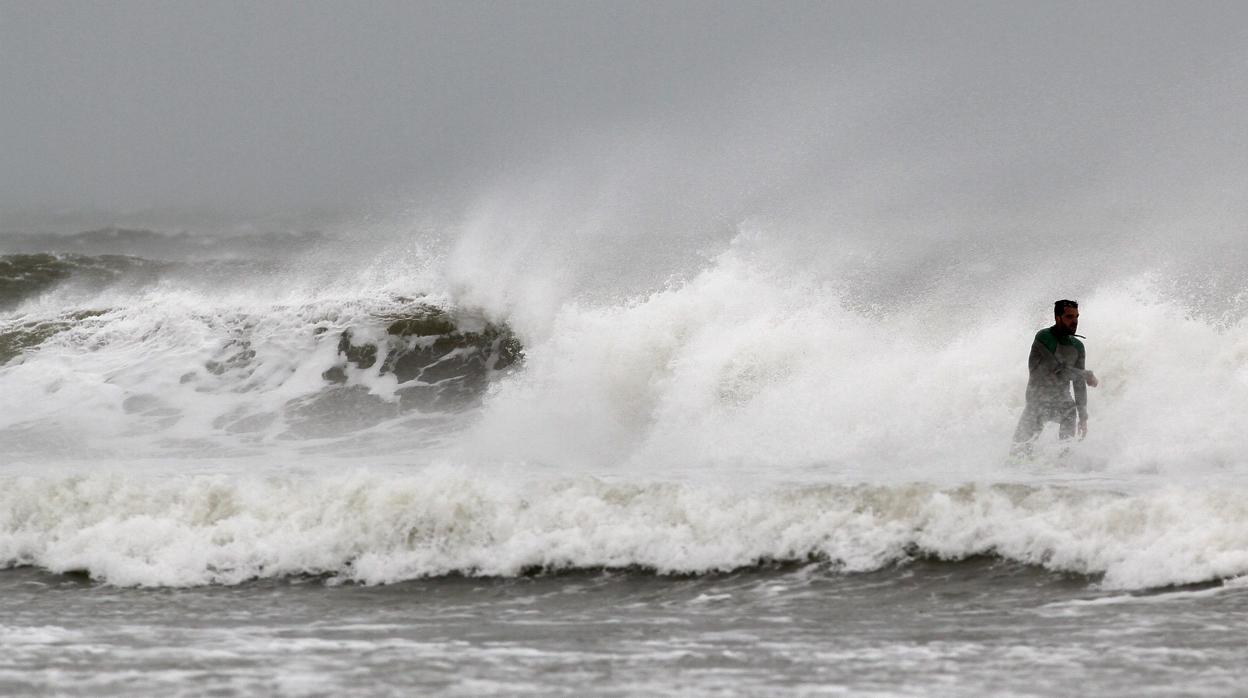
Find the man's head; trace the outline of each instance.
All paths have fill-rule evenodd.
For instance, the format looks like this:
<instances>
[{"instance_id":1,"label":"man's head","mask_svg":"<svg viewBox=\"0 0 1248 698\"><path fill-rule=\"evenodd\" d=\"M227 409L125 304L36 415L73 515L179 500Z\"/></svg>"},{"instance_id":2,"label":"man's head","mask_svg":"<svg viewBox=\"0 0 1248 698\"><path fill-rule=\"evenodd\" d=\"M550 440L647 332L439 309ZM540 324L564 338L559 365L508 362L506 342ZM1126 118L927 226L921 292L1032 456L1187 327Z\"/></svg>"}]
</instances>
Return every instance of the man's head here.
<instances>
[{"instance_id":1,"label":"man's head","mask_svg":"<svg viewBox=\"0 0 1248 698\"><path fill-rule=\"evenodd\" d=\"M1077 302L1072 300L1057 300L1054 305L1055 325L1061 330L1067 334L1076 334L1078 327L1079 312Z\"/></svg>"}]
</instances>

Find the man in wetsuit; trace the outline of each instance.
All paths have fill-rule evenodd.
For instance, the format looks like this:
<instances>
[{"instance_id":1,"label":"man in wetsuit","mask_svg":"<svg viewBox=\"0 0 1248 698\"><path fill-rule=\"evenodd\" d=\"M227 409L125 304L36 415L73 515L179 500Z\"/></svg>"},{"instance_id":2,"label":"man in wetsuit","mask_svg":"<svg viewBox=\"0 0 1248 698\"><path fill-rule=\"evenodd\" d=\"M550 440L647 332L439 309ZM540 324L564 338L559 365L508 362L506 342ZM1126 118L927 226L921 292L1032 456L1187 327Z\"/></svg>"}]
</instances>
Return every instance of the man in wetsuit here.
<instances>
[{"instance_id":1,"label":"man in wetsuit","mask_svg":"<svg viewBox=\"0 0 1248 698\"><path fill-rule=\"evenodd\" d=\"M1086 351L1076 332L1079 318L1078 304L1071 300L1059 300L1054 303L1055 324L1036 333L1028 360L1030 374L1026 392L1026 404L1015 432L1012 452L1016 455L1030 453L1031 446L1047 422L1058 422L1060 439L1069 439L1077 433L1081 439L1087 434L1087 386L1098 386L1098 379L1085 367Z\"/></svg>"}]
</instances>

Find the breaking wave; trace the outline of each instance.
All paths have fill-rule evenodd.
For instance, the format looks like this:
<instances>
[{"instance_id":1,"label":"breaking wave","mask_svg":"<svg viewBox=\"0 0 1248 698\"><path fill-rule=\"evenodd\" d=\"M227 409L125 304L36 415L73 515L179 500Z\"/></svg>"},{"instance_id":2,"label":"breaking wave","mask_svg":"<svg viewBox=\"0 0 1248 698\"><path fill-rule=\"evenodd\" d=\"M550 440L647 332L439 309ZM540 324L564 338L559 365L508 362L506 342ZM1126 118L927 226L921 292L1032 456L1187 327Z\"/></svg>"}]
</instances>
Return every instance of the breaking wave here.
<instances>
[{"instance_id":1,"label":"breaking wave","mask_svg":"<svg viewBox=\"0 0 1248 698\"><path fill-rule=\"evenodd\" d=\"M1109 587L1129 589L1206 582L1248 575L1248 516L1242 483L1248 455L1248 319L1229 272L1190 298L1144 268L1108 278L1089 271L1079 286L1089 360L1103 384L1091 396L1092 427L1085 441L1061 445L1048 432L1038 461L1018 467L1005 459L1022 402L1030 337L1049 320L1050 280L1011 277L989 263L932 265L930 274L891 272L846 249L810 265L793 261L813 256L745 233L697 269L634 293L598 268L535 264L493 237L440 257L388 260L226 260L205 264L57 254L5 258L19 293L0 318L0 566L32 565L124 585L196 585L306 575L367 584L452 574L505 576L557 570L637 569L666 574L704 574L778 563L812 563L835 573L874 570L925 557L952 560L987 555L1093 577ZM968 289L991 288L968 302Z\"/></svg>"},{"instance_id":2,"label":"breaking wave","mask_svg":"<svg viewBox=\"0 0 1248 698\"><path fill-rule=\"evenodd\" d=\"M89 290L96 290L124 279L133 283L150 282L169 265L141 258L122 255L107 255L91 256L76 254L33 253L27 254L0 255L0 310L8 309L65 283L75 283Z\"/></svg>"},{"instance_id":3,"label":"breaking wave","mask_svg":"<svg viewBox=\"0 0 1248 698\"><path fill-rule=\"evenodd\" d=\"M282 441L340 437L390 421L456 413L479 403L490 380L518 364L523 350L508 328L476 314L406 297L378 296L290 305L263 303L205 305L198 296L193 305L166 294L119 306L47 313L29 312L0 320L0 377L6 385L0 401L0 442L11 456L56 452L102 455L113 453L228 453Z\"/></svg>"},{"instance_id":4,"label":"breaking wave","mask_svg":"<svg viewBox=\"0 0 1248 698\"><path fill-rule=\"evenodd\" d=\"M208 476L148 478L117 474L63 477L5 477L0 488L0 566L34 565L56 572L81 572L109 584L147 586L234 584L253 579L320 574L336 582L386 583L447 574L498 576L582 569L641 569L663 574L716 573L776 563L818 563L835 572L871 571L925 557L951 561L985 554L1053 570L1097 577L1106 588L1136 589L1214 581L1248 574L1248 492L1238 487L1161 488L1132 494L1052 485L776 485L764 488L685 482L613 482L592 478L518 480L497 474L472 476L437 465L417 473L397 474L364 471L330 476Z\"/></svg>"}]
</instances>

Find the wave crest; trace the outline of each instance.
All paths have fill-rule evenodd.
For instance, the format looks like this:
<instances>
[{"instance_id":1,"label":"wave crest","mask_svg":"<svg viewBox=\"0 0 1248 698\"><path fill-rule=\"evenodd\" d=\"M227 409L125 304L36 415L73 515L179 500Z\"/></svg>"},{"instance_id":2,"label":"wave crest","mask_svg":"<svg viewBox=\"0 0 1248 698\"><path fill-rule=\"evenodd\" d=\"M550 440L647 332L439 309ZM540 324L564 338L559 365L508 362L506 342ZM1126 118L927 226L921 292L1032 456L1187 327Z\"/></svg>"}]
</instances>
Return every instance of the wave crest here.
<instances>
[{"instance_id":1,"label":"wave crest","mask_svg":"<svg viewBox=\"0 0 1248 698\"><path fill-rule=\"evenodd\" d=\"M166 264L137 257L121 255L105 255L93 256L77 254L32 253L0 255L0 310L8 309L71 280L90 288L100 288L125 277L135 280L151 281Z\"/></svg>"},{"instance_id":2,"label":"wave crest","mask_svg":"<svg viewBox=\"0 0 1248 698\"><path fill-rule=\"evenodd\" d=\"M524 353L509 327L468 310L447 308L425 300L402 297L340 299L295 306L257 304L206 309L163 297L152 303L45 315L27 314L0 322L0 373L7 387L0 395L0 445L11 454L71 449L97 454L119 448L132 453L223 452L278 439L339 438L410 414L447 415L477 405L491 380L517 365Z\"/></svg>"},{"instance_id":3,"label":"wave crest","mask_svg":"<svg viewBox=\"0 0 1248 698\"><path fill-rule=\"evenodd\" d=\"M509 576L540 571L641 568L663 574L697 574L729 571L772 562L823 561L839 572L869 571L923 557L953 560L989 554L1058 571L1101 576L1106 587L1132 589L1204 582L1248 574L1248 496L1236 488L1167 489L1135 494L1018 484L968 485L951 488L925 484L890 486L795 485L750 488L691 483L611 482L590 478L518 482L433 468L411 476L363 472L342 476L262 477L197 476L156 480L108 475L4 478L0 496L0 566L34 565L56 572L81 571L110 584L145 586L224 584L294 575L326 575L336 581L383 583L450 574Z\"/></svg>"}]
</instances>

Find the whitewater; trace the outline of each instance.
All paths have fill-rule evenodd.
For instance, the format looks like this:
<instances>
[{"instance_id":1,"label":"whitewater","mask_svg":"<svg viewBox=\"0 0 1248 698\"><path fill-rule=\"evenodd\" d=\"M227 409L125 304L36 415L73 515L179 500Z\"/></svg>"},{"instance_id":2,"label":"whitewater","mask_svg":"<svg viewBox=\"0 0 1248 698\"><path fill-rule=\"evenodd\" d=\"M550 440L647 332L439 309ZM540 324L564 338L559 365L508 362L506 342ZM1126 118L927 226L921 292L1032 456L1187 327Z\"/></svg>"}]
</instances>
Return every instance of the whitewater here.
<instances>
[{"instance_id":1,"label":"whitewater","mask_svg":"<svg viewBox=\"0 0 1248 698\"><path fill-rule=\"evenodd\" d=\"M1108 280L1091 264L1059 291L993 251L938 248L903 269L869 244L812 255L808 242L748 226L702 238L699 251L671 250L632 277L603 275L591 249L565 250L551 262L544 244L506 254L491 225L464 226L457 236L397 233L283 239L276 254L229 253L247 241L209 236L157 261L126 253L127 230L36 240L3 256L0 387L0 582L7 598L0 680L13 689L65 691L88 680L102 693L177 693L193 678L219 690L318 695L326 691L575 692L584 666L612 666L595 680L601 692L809 692L831 685L890 694L1063 691L1077 684L1116 693L1122 675L1078 657L1115 655L1124 673L1144 662L1205 692L1233 691L1240 658L1185 638L1186 655L1165 649L1181 628L1202 627L1203 639L1235 631L1212 620L1242 607L1248 570L1248 438L1241 428L1248 399L1248 334L1242 296L1228 294L1236 250L1202 271L1137 265ZM1052 295L1078 295L1096 389L1088 439L1063 445L1050 424L1032 461L1011 460L1008 442L1022 405L1030 336L1047 322ZM102 653L58 670L58 651L91 647ZM365 652L380 664L360 685L349 658ZM96 618L93 605L102 599L124 610L122 625ZM1131 639L1106 648L1105 629ZM388 248L360 254L361 238ZM279 665L286 684L259 668ZM929 677L913 683L898 665Z\"/></svg>"},{"instance_id":2,"label":"whitewater","mask_svg":"<svg viewBox=\"0 0 1248 698\"><path fill-rule=\"evenodd\" d=\"M0 549L5 565L79 572L116 585L186 586L308 574L380 584L451 573L505 577L537 571L628 569L687 574L723 572L765 564L819 561L844 572L876 570L917 558L957 560L982 554L1100 578L1107 587L1135 589L1227 580L1248 574L1241 489L1248 439L1240 426L1248 399L1248 334L1240 297L1198 307L1163 295L1164 284L1143 274L1081 294L1091 366L1106 383L1093 393L1091 436L1073 445L1058 444L1050 430L1034 463L1007 459L1009 434L1021 408L1028 337L1046 323L1043 296L1032 307L998 297L963 301L937 288L910 306L881 293L867 306L860 290L810 267L779 267L759 235L740 235L688 276L614 302L578 300L538 310L454 286L444 272L464 250L415 252L401 275L387 265L337 286L306 270L315 248L290 261L151 262L127 256L8 255L12 299L4 317L0 439L6 452Z\"/></svg>"}]
</instances>

